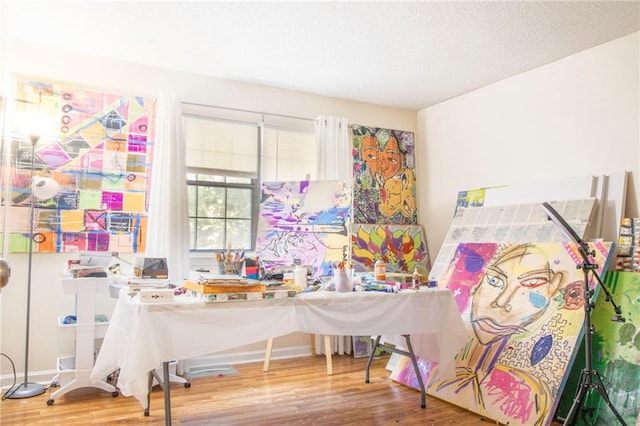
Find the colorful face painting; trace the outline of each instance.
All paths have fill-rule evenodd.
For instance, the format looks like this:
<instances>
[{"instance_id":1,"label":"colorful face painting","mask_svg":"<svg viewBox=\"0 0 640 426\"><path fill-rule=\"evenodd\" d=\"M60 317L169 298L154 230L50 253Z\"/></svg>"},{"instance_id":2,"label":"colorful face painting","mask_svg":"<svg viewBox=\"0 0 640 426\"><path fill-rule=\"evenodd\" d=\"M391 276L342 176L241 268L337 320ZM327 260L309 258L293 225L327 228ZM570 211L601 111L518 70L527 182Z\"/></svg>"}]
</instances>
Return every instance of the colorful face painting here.
<instances>
[{"instance_id":1,"label":"colorful face painting","mask_svg":"<svg viewBox=\"0 0 640 426\"><path fill-rule=\"evenodd\" d=\"M31 203L30 176L32 163L35 176L51 177L60 184L61 189L54 198L47 200L36 200L34 204L35 229L34 252L114 251L125 252L144 252L149 177L151 172L155 109L155 99L111 94L90 90L32 81L16 81L15 119L10 120L17 126L13 129L11 176L9 181L11 197L8 201L14 213L28 218ZM17 128L20 115L35 114L50 119L52 136L42 136L32 150L32 144ZM25 219L20 227L10 227L6 236L10 252L25 251L29 237L29 228Z\"/></svg>"},{"instance_id":2,"label":"colorful face painting","mask_svg":"<svg viewBox=\"0 0 640 426\"><path fill-rule=\"evenodd\" d=\"M593 350L593 367L599 372L610 401L628 425L636 425L640 418L640 275L636 272L622 272L608 271L604 277L603 283L607 288L613 301L621 309L621 316L624 321L611 321L615 314L613 304L607 300L604 290L600 292L591 316L591 321L594 331L592 336ZM588 394L583 407L594 407L593 411L586 416L581 414L576 420L576 426L602 426L615 425L620 423L598 393L594 391ZM558 409L559 415L566 417L573 403L579 383L580 375L585 365L583 345L573 366Z\"/></svg>"},{"instance_id":3,"label":"colorful face painting","mask_svg":"<svg viewBox=\"0 0 640 426\"><path fill-rule=\"evenodd\" d=\"M516 425L547 425L551 423L572 362L578 350L584 316L584 271L576 267L583 263L575 244L560 243L512 244L484 243L466 243L458 246L455 256L439 285L451 289L468 328L468 342L456 357L456 372L454 377L441 377L437 364L420 360L420 366L429 394L445 400L503 424ZM393 370L392 377L399 382L416 387L418 383L409 371L412 367L403 361ZM597 243L589 247L595 251L595 263L600 266L598 272L605 270L611 247L611 243ZM589 287L595 290L597 282L591 275Z\"/></svg>"},{"instance_id":4,"label":"colorful face painting","mask_svg":"<svg viewBox=\"0 0 640 426\"><path fill-rule=\"evenodd\" d=\"M430 268L424 229L418 225L377 225L355 224L352 227L351 240L352 254L351 258L355 272L373 271L373 265L378 259L382 259L387 266L387 272L411 273L417 267L423 271Z\"/></svg>"},{"instance_id":5,"label":"colorful face painting","mask_svg":"<svg viewBox=\"0 0 640 426\"><path fill-rule=\"evenodd\" d=\"M351 187L348 183L340 181L296 181L294 182L267 182L262 184L262 196L260 205L256 249L256 254L259 258L260 264L267 272L298 265L310 266L314 276L329 275L333 264L348 260L348 236L347 223L350 217Z\"/></svg>"},{"instance_id":6,"label":"colorful face painting","mask_svg":"<svg viewBox=\"0 0 640 426\"><path fill-rule=\"evenodd\" d=\"M352 130L354 165L354 223L373 224L379 223L386 224L417 224L416 184L415 177L414 136L412 132L406 132L353 125Z\"/></svg>"}]
</instances>

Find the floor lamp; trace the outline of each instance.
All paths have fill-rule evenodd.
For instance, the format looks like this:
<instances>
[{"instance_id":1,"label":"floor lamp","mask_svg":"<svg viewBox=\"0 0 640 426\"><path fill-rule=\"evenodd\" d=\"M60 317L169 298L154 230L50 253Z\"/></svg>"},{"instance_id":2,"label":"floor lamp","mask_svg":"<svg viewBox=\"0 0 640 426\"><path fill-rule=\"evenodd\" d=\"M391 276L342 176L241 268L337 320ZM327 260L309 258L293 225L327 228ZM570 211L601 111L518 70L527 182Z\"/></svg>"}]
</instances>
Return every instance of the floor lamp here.
<instances>
[{"instance_id":1,"label":"floor lamp","mask_svg":"<svg viewBox=\"0 0 640 426\"><path fill-rule=\"evenodd\" d=\"M59 186L57 182L50 178L34 177L35 148L40 136L31 134L29 138L31 142L31 167L30 165L31 190L29 214L30 231L29 235L28 252L27 300L26 319L26 335L24 373L24 382L16 387L13 391L8 391L6 397L12 399L26 398L43 394L45 390L41 384L29 382L28 379L29 345L30 335L30 312L32 268L33 243L35 238L34 231L34 224L35 206L36 200L43 201L54 197L59 190Z\"/></svg>"}]
</instances>

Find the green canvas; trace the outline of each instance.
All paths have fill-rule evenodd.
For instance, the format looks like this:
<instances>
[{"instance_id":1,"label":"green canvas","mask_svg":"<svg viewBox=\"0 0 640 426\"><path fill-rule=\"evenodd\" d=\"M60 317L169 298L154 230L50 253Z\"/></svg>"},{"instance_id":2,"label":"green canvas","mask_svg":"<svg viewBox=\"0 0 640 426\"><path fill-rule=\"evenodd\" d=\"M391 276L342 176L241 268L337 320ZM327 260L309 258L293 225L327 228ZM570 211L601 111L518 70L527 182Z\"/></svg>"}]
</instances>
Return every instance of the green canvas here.
<instances>
[{"instance_id":1,"label":"green canvas","mask_svg":"<svg viewBox=\"0 0 640 426\"><path fill-rule=\"evenodd\" d=\"M612 404L628 425L636 425L640 420L640 273L610 271L604 277L603 282L611 294L613 300L621 309L625 323L611 321L614 314L613 305L607 301L605 293L601 291L591 315L594 330L593 339L593 364L602 377L607 393ZM619 424L613 413L602 399L597 391L591 391L587 396L576 419L576 425L614 425ZM584 342L572 369L557 412L557 417L564 418L568 413L575 397L581 372L585 365Z\"/></svg>"}]
</instances>

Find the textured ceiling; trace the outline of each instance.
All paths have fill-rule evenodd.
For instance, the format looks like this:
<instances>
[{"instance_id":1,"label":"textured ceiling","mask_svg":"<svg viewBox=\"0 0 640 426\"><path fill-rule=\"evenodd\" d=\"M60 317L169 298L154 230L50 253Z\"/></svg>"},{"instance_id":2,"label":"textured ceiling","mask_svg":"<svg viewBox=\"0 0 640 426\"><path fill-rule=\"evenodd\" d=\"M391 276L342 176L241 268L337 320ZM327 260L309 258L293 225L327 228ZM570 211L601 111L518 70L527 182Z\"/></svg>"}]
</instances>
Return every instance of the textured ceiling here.
<instances>
[{"instance_id":1,"label":"textured ceiling","mask_svg":"<svg viewBox=\"0 0 640 426\"><path fill-rule=\"evenodd\" d=\"M0 0L4 36L112 58L194 73L335 97L417 110L634 32L640 29L639 1L563 2L529 1L303 2L85 1L50 1Z\"/></svg>"}]
</instances>

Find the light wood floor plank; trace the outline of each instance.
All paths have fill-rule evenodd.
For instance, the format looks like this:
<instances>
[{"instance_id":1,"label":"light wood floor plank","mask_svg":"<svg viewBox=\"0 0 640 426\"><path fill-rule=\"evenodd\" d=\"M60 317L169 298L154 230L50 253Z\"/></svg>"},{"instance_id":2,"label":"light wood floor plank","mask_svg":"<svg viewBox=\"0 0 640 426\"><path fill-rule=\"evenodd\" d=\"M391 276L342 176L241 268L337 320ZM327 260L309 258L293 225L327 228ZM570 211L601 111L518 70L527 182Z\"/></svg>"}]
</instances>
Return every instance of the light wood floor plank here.
<instances>
[{"instance_id":1,"label":"light wood floor plank","mask_svg":"<svg viewBox=\"0 0 640 426\"><path fill-rule=\"evenodd\" d=\"M194 378L190 389L178 384L171 384L172 412L172 425L341 425L360 426L383 425L425 425L429 426L452 425L490 425L495 423L446 402L427 396L427 409L420 409L420 392L391 381L385 367L388 357L375 360L371 372L371 383L364 383L365 358L355 359L350 356L333 356L333 375L327 376L325 356L311 357L272 361L268 372L263 372L263 363L234 365L239 374ZM144 417L142 408L134 398L119 396L114 398L107 392L92 388L78 389L61 397L51 406L47 406L46 401L55 388L48 390L44 395L20 400L5 399L0 406L0 425L164 425L163 396L158 386L152 393L150 417ZM561 424L554 421L553 426Z\"/></svg>"}]
</instances>

